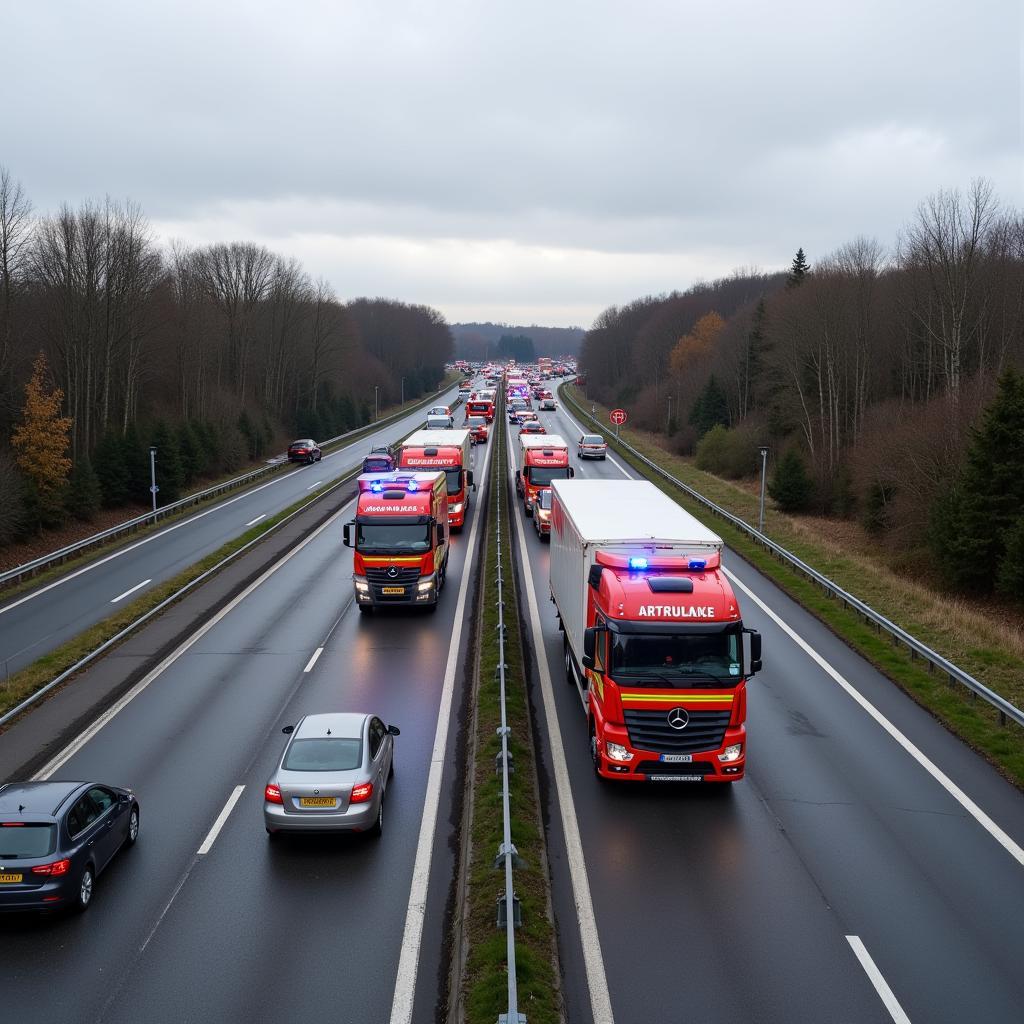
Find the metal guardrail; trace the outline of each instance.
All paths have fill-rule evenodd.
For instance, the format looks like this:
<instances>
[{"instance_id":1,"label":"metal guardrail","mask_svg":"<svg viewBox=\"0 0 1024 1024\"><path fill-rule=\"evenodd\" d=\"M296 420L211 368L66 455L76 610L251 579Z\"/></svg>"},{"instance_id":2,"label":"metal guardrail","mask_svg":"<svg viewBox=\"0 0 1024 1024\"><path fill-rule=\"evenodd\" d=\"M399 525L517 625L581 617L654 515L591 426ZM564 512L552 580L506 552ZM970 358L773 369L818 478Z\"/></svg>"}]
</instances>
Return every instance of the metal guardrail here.
<instances>
[{"instance_id":1,"label":"metal guardrail","mask_svg":"<svg viewBox=\"0 0 1024 1024\"><path fill-rule=\"evenodd\" d=\"M1024 712L962 669L915 638L905 630L835 583L743 520L712 502L693 488L670 474L619 437L611 442L655 473L743 532L781 561L805 575L829 596L837 599L875 626L877 631L887 633L895 645L902 644L908 648L913 658L919 657L927 663L929 673L937 669L946 674L950 685L958 683L967 688L972 697L981 697L997 710L1000 725L1006 725L1008 718L1024 728ZM603 429L603 424L563 390L568 385L562 384L558 390L564 401L573 407L577 415Z\"/></svg>"},{"instance_id":2,"label":"metal guardrail","mask_svg":"<svg viewBox=\"0 0 1024 1024\"><path fill-rule=\"evenodd\" d=\"M93 650L0 717L0 727L11 721L48 693L109 651L139 627L158 615L165 609L224 568L228 564L267 538L267 536L333 491L352 480L359 473L358 469L346 474L330 484L312 498L266 529L260 534L190 581Z\"/></svg>"},{"instance_id":3,"label":"metal guardrail","mask_svg":"<svg viewBox=\"0 0 1024 1024\"><path fill-rule=\"evenodd\" d=\"M515 932L518 904L513 885L513 867L517 852L511 840L510 776L510 757L508 747L508 738L511 731L507 723L505 639L503 577L504 569L502 557L502 494L505 476L496 481L496 522L495 531L497 558L497 593L499 656L497 668L500 688L500 706L501 724L497 731L501 739L502 795L503 817L503 839L495 864L504 861L505 882L504 905L507 950L506 954L507 966L508 1007L507 1014L499 1015L498 1024L527 1024L527 1017L518 1011L518 1001L515 946ZM499 465L504 456L496 443L493 457Z\"/></svg>"},{"instance_id":4,"label":"metal guardrail","mask_svg":"<svg viewBox=\"0 0 1024 1024\"><path fill-rule=\"evenodd\" d=\"M183 498L157 509L155 513L151 511L42 556L0 574L0 586L21 580L55 564L59 564L93 547L134 531L145 525L154 524L161 519L211 498L245 486L261 477L269 475L289 465L286 458L282 459ZM331 446L399 420L453 388L455 384L448 384L412 407L322 442L321 447Z\"/></svg>"}]
</instances>

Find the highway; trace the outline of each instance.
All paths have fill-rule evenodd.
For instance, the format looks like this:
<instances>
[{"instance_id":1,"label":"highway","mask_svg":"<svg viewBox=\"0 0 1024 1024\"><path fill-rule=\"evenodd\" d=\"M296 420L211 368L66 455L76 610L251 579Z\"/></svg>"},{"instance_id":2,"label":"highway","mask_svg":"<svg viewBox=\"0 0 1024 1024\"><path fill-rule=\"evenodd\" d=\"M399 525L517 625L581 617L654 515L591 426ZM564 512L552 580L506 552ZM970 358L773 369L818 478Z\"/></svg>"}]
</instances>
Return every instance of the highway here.
<instances>
[{"instance_id":1,"label":"highway","mask_svg":"<svg viewBox=\"0 0 1024 1024\"><path fill-rule=\"evenodd\" d=\"M373 446L398 440L423 423L426 410L420 409L349 445L324 455L320 462L284 471L266 482L106 554L29 592L0 603L0 678L13 673L114 612L125 602L181 572L261 521L298 502L311 491L349 473ZM436 402L451 405L458 393L454 387Z\"/></svg>"},{"instance_id":2,"label":"highway","mask_svg":"<svg viewBox=\"0 0 1024 1024\"><path fill-rule=\"evenodd\" d=\"M437 612L395 610L363 617L353 606L351 551L341 545L341 524L353 514L351 503L295 550L264 583L235 600L205 633L74 754L43 772L54 778L98 778L134 787L142 807L140 840L99 878L93 908L80 918L0 916L0 979L4 1019L59 1024L78 1022L284 1021L384 1022L398 1005L396 1020L432 1020L445 990L456 828L460 811L467 633L472 612L475 559L467 566L467 551L481 539L477 518L486 484L482 449L476 457L478 488L465 529L454 536L448 579ZM371 711L402 730L396 742L395 776L385 801L384 836L267 838L262 819L262 788L285 742L280 729L308 712ZM30 715L17 728L33 728Z\"/></svg>"},{"instance_id":3,"label":"highway","mask_svg":"<svg viewBox=\"0 0 1024 1024\"><path fill-rule=\"evenodd\" d=\"M746 623L762 632L765 668L749 684L747 775L729 789L683 785L665 789L632 788L600 783L592 772L581 692L565 682L562 645L548 584L548 547L518 511L521 581L534 593L535 630L528 601L523 625L542 662L533 690L546 783L543 790L568 1017L569 1021L664 1022L915 1022L919 1024L973 1020L1020 1020L1024 998L1020 954L1024 947L1024 806L1019 792L814 619L730 551L725 557ZM619 459L581 464L573 457L577 475L616 478L639 476ZM575 856L593 904L596 933L589 934L568 866ZM562 409L539 416L549 431L574 442L583 429ZM899 741L839 683L834 672L903 738ZM567 840L566 813L578 823L580 847ZM551 729L561 737L565 758L552 751Z\"/></svg>"}]
</instances>

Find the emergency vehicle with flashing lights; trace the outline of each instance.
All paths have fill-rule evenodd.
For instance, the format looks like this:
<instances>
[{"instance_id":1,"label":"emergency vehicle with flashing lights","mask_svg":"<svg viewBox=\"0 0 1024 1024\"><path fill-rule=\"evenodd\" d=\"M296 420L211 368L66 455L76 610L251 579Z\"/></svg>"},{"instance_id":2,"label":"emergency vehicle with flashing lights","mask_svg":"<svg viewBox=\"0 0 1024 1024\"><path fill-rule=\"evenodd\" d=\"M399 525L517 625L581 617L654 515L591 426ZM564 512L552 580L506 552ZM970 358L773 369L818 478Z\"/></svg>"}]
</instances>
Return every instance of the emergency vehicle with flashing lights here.
<instances>
[{"instance_id":1,"label":"emergency vehicle with flashing lights","mask_svg":"<svg viewBox=\"0 0 1024 1024\"><path fill-rule=\"evenodd\" d=\"M487 399L478 396L466 402L466 416L483 416L488 424L494 421L495 409L493 400Z\"/></svg>"},{"instance_id":2,"label":"emergency vehicle with flashing lights","mask_svg":"<svg viewBox=\"0 0 1024 1024\"><path fill-rule=\"evenodd\" d=\"M519 438L520 449L519 464L515 474L516 493L523 499L525 515L532 517L535 497L541 488L550 486L554 480L571 478L575 473L570 464L568 444L560 435L541 435L521 434Z\"/></svg>"},{"instance_id":3,"label":"emergency vehicle with flashing lights","mask_svg":"<svg viewBox=\"0 0 1024 1024\"><path fill-rule=\"evenodd\" d=\"M344 526L344 544L354 548L353 574L356 602L361 612L392 605L436 607L439 594L445 583L449 554L448 502L445 472L396 471L391 473L362 475L357 478L359 489L355 518Z\"/></svg>"},{"instance_id":4,"label":"emergency vehicle with flashing lights","mask_svg":"<svg viewBox=\"0 0 1024 1024\"><path fill-rule=\"evenodd\" d=\"M746 749L746 681L761 668L761 635L744 627L736 598L721 568L722 540L647 480L610 481L592 480L555 480L552 486L550 584L563 636L566 680L584 691L594 770L600 778L636 781L729 783L744 777Z\"/></svg>"},{"instance_id":5,"label":"emergency vehicle with flashing lights","mask_svg":"<svg viewBox=\"0 0 1024 1024\"><path fill-rule=\"evenodd\" d=\"M471 490L475 490L471 450L472 441L469 430L457 429L453 430L418 430L401 443L398 456L398 469L422 472L443 471L446 477L449 527L460 530L464 525L469 505Z\"/></svg>"}]
</instances>

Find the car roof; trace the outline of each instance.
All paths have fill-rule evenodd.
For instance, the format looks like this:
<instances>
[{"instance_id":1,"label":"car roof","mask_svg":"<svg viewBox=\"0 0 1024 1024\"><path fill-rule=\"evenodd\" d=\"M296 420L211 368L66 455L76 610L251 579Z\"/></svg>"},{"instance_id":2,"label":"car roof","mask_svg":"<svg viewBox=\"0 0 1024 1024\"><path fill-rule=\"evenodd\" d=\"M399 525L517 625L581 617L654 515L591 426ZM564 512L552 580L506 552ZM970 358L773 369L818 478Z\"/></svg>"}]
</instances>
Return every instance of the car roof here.
<instances>
[{"instance_id":1,"label":"car roof","mask_svg":"<svg viewBox=\"0 0 1024 1024\"><path fill-rule=\"evenodd\" d=\"M332 737L353 738L361 738L365 722L369 716L363 713L323 713L305 716L295 730L294 738L325 737L329 730Z\"/></svg>"},{"instance_id":2,"label":"car roof","mask_svg":"<svg viewBox=\"0 0 1024 1024\"><path fill-rule=\"evenodd\" d=\"M0 786L0 815L28 814L54 816L62 803L71 795L87 784L80 781L43 781L39 782L11 783Z\"/></svg>"}]
</instances>

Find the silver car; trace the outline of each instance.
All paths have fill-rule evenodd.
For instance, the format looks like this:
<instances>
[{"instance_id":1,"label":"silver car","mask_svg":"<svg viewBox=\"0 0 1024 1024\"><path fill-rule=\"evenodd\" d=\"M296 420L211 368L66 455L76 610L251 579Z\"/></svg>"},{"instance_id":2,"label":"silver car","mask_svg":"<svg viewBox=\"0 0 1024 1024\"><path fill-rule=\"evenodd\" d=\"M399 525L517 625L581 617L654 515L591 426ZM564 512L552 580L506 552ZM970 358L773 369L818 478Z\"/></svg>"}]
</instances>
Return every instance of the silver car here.
<instances>
[{"instance_id":1,"label":"silver car","mask_svg":"<svg viewBox=\"0 0 1024 1024\"><path fill-rule=\"evenodd\" d=\"M283 832L365 831L379 837L382 832L384 798L387 785L393 775L393 737L399 735L399 729L375 716L358 713L331 713L304 716L296 726L285 726L282 731L290 736L277 768L265 786L264 815L266 830L271 837Z\"/></svg>"}]
</instances>

